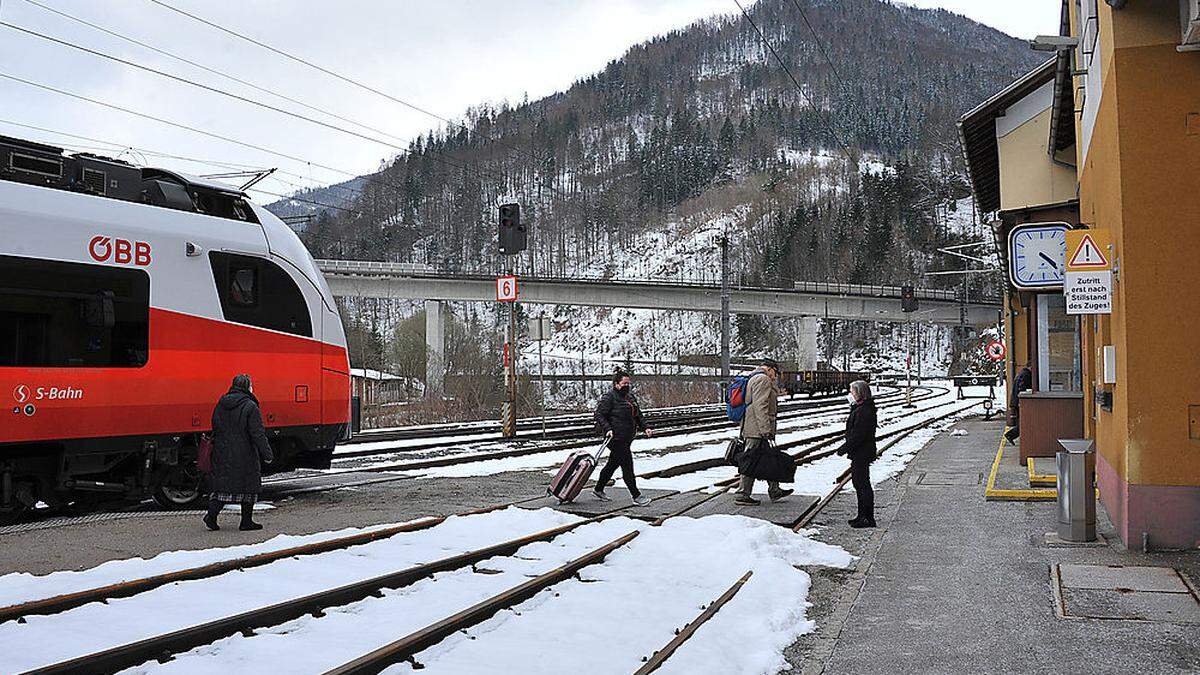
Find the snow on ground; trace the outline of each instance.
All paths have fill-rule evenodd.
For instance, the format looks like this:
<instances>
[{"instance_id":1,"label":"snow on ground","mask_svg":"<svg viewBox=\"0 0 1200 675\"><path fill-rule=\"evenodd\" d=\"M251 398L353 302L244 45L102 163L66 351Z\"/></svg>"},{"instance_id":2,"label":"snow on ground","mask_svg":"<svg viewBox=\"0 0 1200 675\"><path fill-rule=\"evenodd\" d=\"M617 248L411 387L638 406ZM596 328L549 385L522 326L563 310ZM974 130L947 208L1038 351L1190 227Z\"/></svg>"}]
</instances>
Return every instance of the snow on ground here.
<instances>
[{"instance_id":1,"label":"snow on ground","mask_svg":"<svg viewBox=\"0 0 1200 675\"><path fill-rule=\"evenodd\" d=\"M93 603L54 615L26 617L26 623L8 622L0 624L0 673L19 672L197 624L449 556L580 520L577 516L547 509L532 511L512 508L485 514L452 517L437 526L341 550L277 561L271 564L206 579L172 583L138 595L102 603ZM112 579L110 575L96 572L106 565L78 574L92 576L91 583L37 588L37 596L59 595L69 589L87 588ZM213 551L178 553L218 559L229 557L227 548ZM152 574L164 570L134 566L135 574ZM262 672L290 672L296 669L270 668Z\"/></svg>"},{"instance_id":2,"label":"snow on ground","mask_svg":"<svg viewBox=\"0 0 1200 675\"><path fill-rule=\"evenodd\" d=\"M512 608L415 656L426 672L453 675L478 673L485 662L489 672L561 674L569 654L575 654L574 669L594 674L635 672L643 659L661 647L748 570L755 574L706 627L668 660L666 673L772 673L788 665L782 655L784 648L816 625L805 617L810 576L795 565L849 566L855 559L839 547L828 546L765 522L737 516L711 516L699 519L676 518L657 528L645 528L629 545L611 554L603 564L583 569L579 577ZM384 672L413 673L413 666L405 663Z\"/></svg>"},{"instance_id":3,"label":"snow on ground","mask_svg":"<svg viewBox=\"0 0 1200 675\"><path fill-rule=\"evenodd\" d=\"M755 575L710 625L718 628L702 642L675 654L682 664L721 653L717 672L773 672L783 666L782 649L815 625L805 617L810 577L795 565L848 566L855 559L842 549L761 521L735 516L712 516L700 519L679 518L658 527L623 517L584 525L551 541L525 546L514 555L492 558L474 566L491 572L482 575L469 568L435 575L405 588L385 591L382 596L328 610L322 619L309 616L256 632L252 637L235 636L183 653L167 664L147 663L125 673L323 672L549 570L634 530L641 532L632 541L571 579L418 655L417 660L436 673L478 673L484 663L488 672L558 673L571 654L595 655L587 661L587 673L630 673L640 665L642 657L661 647L704 606L750 569ZM526 531L545 527L544 514L527 511ZM411 667L404 663L388 672L407 672Z\"/></svg>"}]
</instances>

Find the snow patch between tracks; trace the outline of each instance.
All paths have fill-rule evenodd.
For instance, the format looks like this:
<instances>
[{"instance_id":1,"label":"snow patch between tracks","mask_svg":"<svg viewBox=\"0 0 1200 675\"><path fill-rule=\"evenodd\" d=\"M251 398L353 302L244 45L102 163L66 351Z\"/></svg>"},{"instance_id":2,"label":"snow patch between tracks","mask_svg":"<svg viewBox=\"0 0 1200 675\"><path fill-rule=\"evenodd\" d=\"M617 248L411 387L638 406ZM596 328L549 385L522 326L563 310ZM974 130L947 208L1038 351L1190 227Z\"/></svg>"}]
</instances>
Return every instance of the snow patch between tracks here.
<instances>
[{"instance_id":1,"label":"snow patch between tracks","mask_svg":"<svg viewBox=\"0 0 1200 675\"><path fill-rule=\"evenodd\" d=\"M487 672L558 674L565 669L592 674L630 673L670 639L748 570L754 573L739 593L668 660L659 672L739 674L773 673L788 666L782 655L786 646L816 626L806 615L810 576L795 566L810 565L848 567L855 558L841 549L759 520L738 516L717 515L696 519L686 517L669 520L660 527L643 529L641 535L600 564L583 569L579 579L568 580L524 603L415 656L427 673L462 675L479 673L483 663ZM392 673L417 672L403 663L383 672Z\"/></svg>"}]
</instances>

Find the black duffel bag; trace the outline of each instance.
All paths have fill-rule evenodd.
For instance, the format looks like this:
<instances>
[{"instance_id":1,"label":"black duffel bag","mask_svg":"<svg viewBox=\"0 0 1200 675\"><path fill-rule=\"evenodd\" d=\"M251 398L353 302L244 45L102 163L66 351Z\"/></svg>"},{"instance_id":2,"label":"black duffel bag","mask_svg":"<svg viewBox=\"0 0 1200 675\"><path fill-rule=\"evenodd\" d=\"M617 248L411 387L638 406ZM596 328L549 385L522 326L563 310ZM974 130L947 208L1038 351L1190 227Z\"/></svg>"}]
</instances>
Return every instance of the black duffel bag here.
<instances>
[{"instance_id":1,"label":"black duffel bag","mask_svg":"<svg viewBox=\"0 0 1200 675\"><path fill-rule=\"evenodd\" d=\"M766 439L752 439L746 444L746 448L738 457L739 474L757 479L787 483L794 483L796 467L794 459L789 455L778 449Z\"/></svg>"}]
</instances>

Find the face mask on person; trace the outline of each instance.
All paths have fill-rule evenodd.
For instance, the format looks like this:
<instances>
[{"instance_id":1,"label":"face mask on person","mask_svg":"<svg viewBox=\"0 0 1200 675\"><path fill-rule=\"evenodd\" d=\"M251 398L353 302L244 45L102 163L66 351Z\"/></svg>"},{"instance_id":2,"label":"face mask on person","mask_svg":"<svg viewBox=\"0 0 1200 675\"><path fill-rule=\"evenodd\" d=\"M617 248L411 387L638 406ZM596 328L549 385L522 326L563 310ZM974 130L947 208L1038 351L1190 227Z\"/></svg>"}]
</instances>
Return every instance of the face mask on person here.
<instances>
[{"instance_id":1,"label":"face mask on person","mask_svg":"<svg viewBox=\"0 0 1200 675\"><path fill-rule=\"evenodd\" d=\"M626 384L617 388L624 394L628 394L631 390L632 386L631 384Z\"/></svg>"},{"instance_id":2,"label":"face mask on person","mask_svg":"<svg viewBox=\"0 0 1200 675\"><path fill-rule=\"evenodd\" d=\"M850 405L856 405L858 402L853 393L849 393L845 396Z\"/></svg>"}]
</instances>

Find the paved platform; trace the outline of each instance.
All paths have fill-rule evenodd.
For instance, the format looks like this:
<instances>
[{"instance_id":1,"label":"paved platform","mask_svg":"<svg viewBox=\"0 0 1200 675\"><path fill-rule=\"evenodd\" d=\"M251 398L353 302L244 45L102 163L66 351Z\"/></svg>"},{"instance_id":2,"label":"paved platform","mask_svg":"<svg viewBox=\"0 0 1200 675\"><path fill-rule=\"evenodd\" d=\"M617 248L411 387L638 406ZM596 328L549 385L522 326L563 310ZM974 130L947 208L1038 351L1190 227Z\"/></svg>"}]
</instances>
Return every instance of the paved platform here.
<instances>
[{"instance_id":1,"label":"paved platform","mask_svg":"<svg viewBox=\"0 0 1200 675\"><path fill-rule=\"evenodd\" d=\"M992 501L985 499L981 476L987 477L996 455L1001 424L972 419L955 425L969 432L964 436L939 435L913 460L900 478L877 486L877 530L852 532L842 519L855 500L852 488L839 496L819 520L820 538L846 547L861 558L853 571L814 571L811 617L819 627L787 650L795 673L920 673L1139 672L1169 673L1200 672L1200 605L1196 586L1200 575L1200 551L1142 553L1123 549L1099 503L1097 510L1102 543L1079 546L1046 537L1055 528L1056 504L1052 501ZM1012 477L1019 467L1012 452Z\"/></svg>"}]
</instances>

